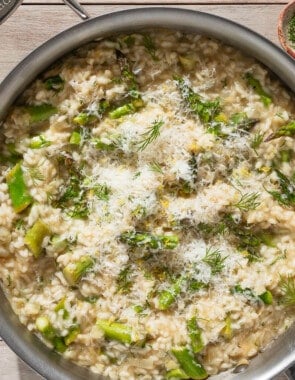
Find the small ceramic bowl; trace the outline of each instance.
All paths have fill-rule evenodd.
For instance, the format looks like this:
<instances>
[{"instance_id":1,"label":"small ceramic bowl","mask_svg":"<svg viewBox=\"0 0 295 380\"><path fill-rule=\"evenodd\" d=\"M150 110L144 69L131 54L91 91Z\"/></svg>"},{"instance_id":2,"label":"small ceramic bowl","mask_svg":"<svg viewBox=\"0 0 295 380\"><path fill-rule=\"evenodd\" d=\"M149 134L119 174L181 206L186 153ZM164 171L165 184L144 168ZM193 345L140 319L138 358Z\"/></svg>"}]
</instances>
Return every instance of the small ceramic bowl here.
<instances>
[{"instance_id":1,"label":"small ceramic bowl","mask_svg":"<svg viewBox=\"0 0 295 380\"><path fill-rule=\"evenodd\" d=\"M289 23L292 17L295 16L295 0L293 0L286 5L281 12L279 16L278 29L278 34L279 40L282 46L287 53L295 59L295 42L291 42L289 39L288 34Z\"/></svg>"}]
</instances>

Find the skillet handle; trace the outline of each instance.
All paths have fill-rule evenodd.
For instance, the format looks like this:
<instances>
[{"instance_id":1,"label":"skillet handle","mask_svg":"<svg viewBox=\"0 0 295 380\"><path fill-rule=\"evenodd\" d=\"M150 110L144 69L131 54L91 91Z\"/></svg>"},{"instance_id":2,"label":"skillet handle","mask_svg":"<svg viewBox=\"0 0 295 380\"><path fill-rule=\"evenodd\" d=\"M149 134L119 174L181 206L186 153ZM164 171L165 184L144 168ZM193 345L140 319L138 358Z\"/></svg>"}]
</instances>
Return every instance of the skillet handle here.
<instances>
[{"instance_id":1,"label":"skillet handle","mask_svg":"<svg viewBox=\"0 0 295 380\"><path fill-rule=\"evenodd\" d=\"M79 2L80 1L74 0L63 0L65 4L69 6L72 10L84 20L85 20L91 17L90 16L84 8Z\"/></svg>"}]
</instances>

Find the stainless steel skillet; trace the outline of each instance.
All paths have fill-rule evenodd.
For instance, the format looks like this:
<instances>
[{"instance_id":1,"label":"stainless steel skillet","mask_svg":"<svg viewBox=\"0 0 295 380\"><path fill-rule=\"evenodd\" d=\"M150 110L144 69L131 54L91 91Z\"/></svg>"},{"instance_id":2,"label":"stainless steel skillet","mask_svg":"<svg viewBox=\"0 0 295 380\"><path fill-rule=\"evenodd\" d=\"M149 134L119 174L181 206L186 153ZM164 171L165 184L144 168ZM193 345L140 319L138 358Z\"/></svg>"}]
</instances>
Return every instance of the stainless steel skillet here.
<instances>
[{"instance_id":1,"label":"stainless steel skillet","mask_svg":"<svg viewBox=\"0 0 295 380\"><path fill-rule=\"evenodd\" d=\"M182 30L211 36L236 47L256 58L270 68L291 90L295 92L295 62L277 47L262 37L246 28L225 19L204 13L174 8L148 8L144 7L110 14L89 20L72 28L58 35L47 42L33 52L18 65L6 78L0 86L0 125L9 107L35 77L55 61L66 53L90 41L119 33L123 33L150 28L166 28ZM91 373L87 370L76 366L52 352L22 326L12 311L10 306L2 291L0 291L0 334L10 347L26 362L48 380L62 380L103 379L97 375ZM253 360L245 372L237 374L227 372L211 378L213 380L221 379L228 380L269 380L295 362L295 326L293 326L268 349Z\"/></svg>"}]
</instances>

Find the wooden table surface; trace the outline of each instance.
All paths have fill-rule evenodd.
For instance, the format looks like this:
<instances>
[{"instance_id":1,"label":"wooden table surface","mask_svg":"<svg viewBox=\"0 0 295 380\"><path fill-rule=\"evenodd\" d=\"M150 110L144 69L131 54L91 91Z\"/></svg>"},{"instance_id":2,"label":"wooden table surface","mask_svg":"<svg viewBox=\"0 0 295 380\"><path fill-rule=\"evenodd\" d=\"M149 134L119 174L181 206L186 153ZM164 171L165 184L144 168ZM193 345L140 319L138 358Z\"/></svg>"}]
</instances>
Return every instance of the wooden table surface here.
<instances>
[{"instance_id":1,"label":"wooden table surface","mask_svg":"<svg viewBox=\"0 0 295 380\"><path fill-rule=\"evenodd\" d=\"M56 34L75 24L79 23L80 19L67 7L59 0L40 1L36 0L25 0L15 13L4 24L0 25L0 82L19 61L42 43ZM159 2L152 0L87 0L82 2L89 13L93 17L119 10L137 7L142 7L146 4L160 5L184 8L207 12L231 19L256 31L272 41L278 45L276 29L278 16L286 1L280 0L273 1L253 0L238 0L234 1L228 0L201 0L197 1L189 0L184 1L176 0L163 0ZM13 353L0 338L0 380L41 380L40 376L36 374ZM280 377L281 380L287 377Z\"/></svg>"}]
</instances>

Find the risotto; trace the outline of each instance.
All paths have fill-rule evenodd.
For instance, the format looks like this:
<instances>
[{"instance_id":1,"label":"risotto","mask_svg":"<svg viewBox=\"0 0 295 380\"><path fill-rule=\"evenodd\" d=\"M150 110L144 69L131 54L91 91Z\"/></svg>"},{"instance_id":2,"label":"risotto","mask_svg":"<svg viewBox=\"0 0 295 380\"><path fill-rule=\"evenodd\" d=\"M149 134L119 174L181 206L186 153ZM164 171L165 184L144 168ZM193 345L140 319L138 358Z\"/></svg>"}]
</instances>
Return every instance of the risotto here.
<instances>
[{"instance_id":1,"label":"risotto","mask_svg":"<svg viewBox=\"0 0 295 380\"><path fill-rule=\"evenodd\" d=\"M295 178L294 167L295 107L294 98L266 68L238 51L209 38L172 31L150 31L106 39L88 44L58 62L32 84L11 109L2 126L0 166L0 277L3 289L20 321L51 348L70 360L112 379L201 379L238 366L246 366L248 361L291 325L294 319L295 291Z\"/></svg>"}]
</instances>

